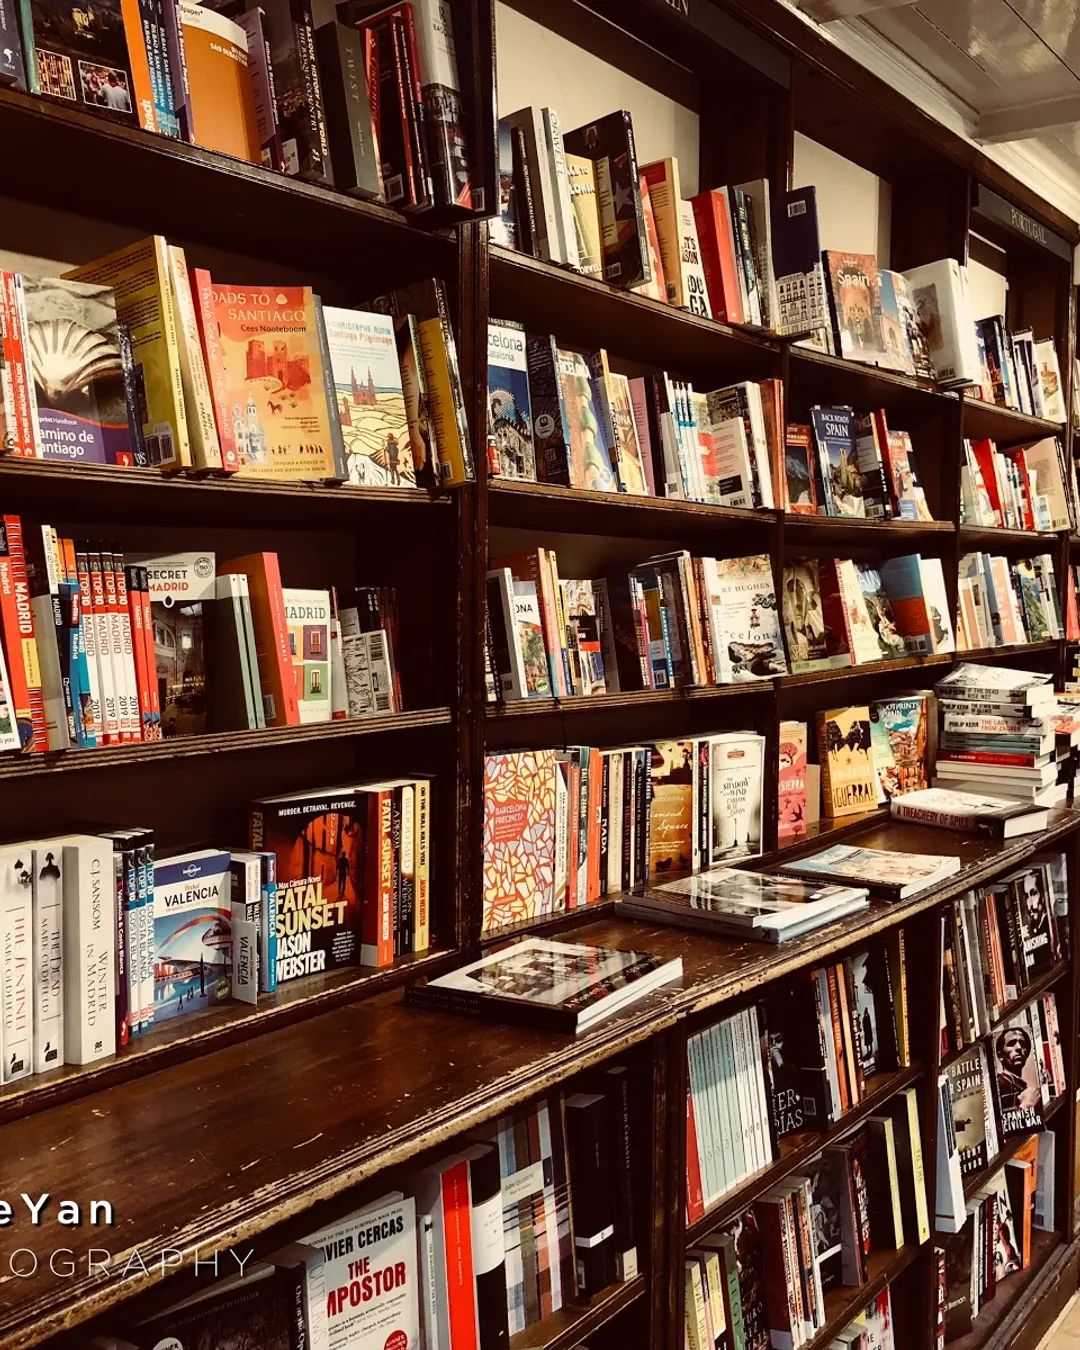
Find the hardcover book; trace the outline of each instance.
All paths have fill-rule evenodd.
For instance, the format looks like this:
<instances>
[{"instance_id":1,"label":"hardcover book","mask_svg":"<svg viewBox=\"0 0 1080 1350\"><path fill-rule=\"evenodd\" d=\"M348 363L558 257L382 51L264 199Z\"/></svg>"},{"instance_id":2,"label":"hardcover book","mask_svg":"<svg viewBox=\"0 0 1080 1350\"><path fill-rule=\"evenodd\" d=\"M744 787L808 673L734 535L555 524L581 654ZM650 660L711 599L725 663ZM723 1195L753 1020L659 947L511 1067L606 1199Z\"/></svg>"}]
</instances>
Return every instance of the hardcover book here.
<instances>
[{"instance_id":1,"label":"hardcover book","mask_svg":"<svg viewBox=\"0 0 1080 1350\"><path fill-rule=\"evenodd\" d=\"M818 744L822 786L822 811L826 817L839 817L872 810L878 801L874 775L869 708L862 706L823 712L817 715Z\"/></svg>"},{"instance_id":2,"label":"hardcover book","mask_svg":"<svg viewBox=\"0 0 1080 1350\"><path fill-rule=\"evenodd\" d=\"M565 157L578 251L578 270L585 276L599 279L603 272L603 259L599 211L594 164L589 158L567 153Z\"/></svg>"},{"instance_id":3,"label":"hardcover book","mask_svg":"<svg viewBox=\"0 0 1080 1350\"><path fill-rule=\"evenodd\" d=\"M230 408L241 477L262 477L281 480L333 480L344 476L335 456L318 333L314 295L308 286L264 290L213 283L213 305L219 328L226 381L226 404Z\"/></svg>"},{"instance_id":4,"label":"hardcover book","mask_svg":"<svg viewBox=\"0 0 1080 1350\"><path fill-rule=\"evenodd\" d=\"M525 332L521 325L510 321L500 322L491 321L488 325L488 435L490 462L489 469L505 478L536 481L536 463L534 447Z\"/></svg>"},{"instance_id":5,"label":"hardcover book","mask_svg":"<svg viewBox=\"0 0 1080 1350\"><path fill-rule=\"evenodd\" d=\"M209 849L156 860L154 871L154 1024L194 1011L200 1011L232 998L232 953L230 853Z\"/></svg>"},{"instance_id":6,"label":"hardcover book","mask_svg":"<svg viewBox=\"0 0 1080 1350\"><path fill-rule=\"evenodd\" d=\"M649 954L535 938L523 940L422 985L407 986L405 1004L574 1034L583 1031L662 986L682 978L682 959L665 961Z\"/></svg>"},{"instance_id":7,"label":"hardcover book","mask_svg":"<svg viewBox=\"0 0 1080 1350\"><path fill-rule=\"evenodd\" d=\"M42 457L74 463L106 463L130 466L134 461L128 421L123 365L116 330L116 296L110 287L85 282L23 276L30 357L35 387L40 452Z\"/></svg>"},{"instance_id":8,"label":"hardcover book","mask_svg":"<svg viewBox=\"0 0 1080 1350\"><path fill-rule=\"evenodd\" d=\"M277 895L278 980L281 985L302 976L361 963L361 924L363 907L378 905L379 875L372 867L379 862L377 840L381 837L378 820L373 823L369 804L379 797L354 788L332 788L253 801L250 814L251 849L273 853L276 859ZM369 848L369 836L375 834L376 844Z\"/></svg>"},{"instance_id":9,"label":"hardcover book","mask_svg":"<svg viewBox=\"0 0 1080 1350\"><path fill-rule=\"evenodd\" d=\"M531 921L551 912L554 896L556 764L553 750L488 755L485 759L484 786L484 883L481 933L486 936L518 923Z\"/></svg>"},{"instance_id":10,"label":"hardcover book","mask_svg":"<svg viewBox=\"0 0 1080 1350\"><path fill-rule=\"evenodd\" d=\"M411 487L416 485L417 460L409 429L393 320L382 314L324 306L322 311L325 324L336 403L336 412L344 442L349 483L370 486Z\"/></svg>"},{"instance_id":11,"label":"hardcover book","mask_svg":"<svg viewBox=\"0 0 1080 1350\"><path fill-rule=\"evenodd\" d=\"M332 721L330 649L330 631L332 619L331 599L328 591L294 588L282 588L290 650L301 724Z\"/></svg>"}]
</instances>

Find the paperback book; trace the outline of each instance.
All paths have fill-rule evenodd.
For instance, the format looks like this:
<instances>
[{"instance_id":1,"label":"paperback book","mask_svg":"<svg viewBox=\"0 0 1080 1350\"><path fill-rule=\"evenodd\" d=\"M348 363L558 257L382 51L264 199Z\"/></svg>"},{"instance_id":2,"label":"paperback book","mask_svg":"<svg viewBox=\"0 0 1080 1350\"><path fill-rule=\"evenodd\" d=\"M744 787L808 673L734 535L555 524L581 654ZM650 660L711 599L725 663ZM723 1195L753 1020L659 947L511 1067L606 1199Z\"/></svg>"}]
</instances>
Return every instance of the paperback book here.
<instances>
[{"instance_id":1,"label":"paperback book","mask_svg":"<svg viewBox=\"0 0 1080 1350\"><path fill-rule=\"evenodd\" d=\"M960 857L897 852L839 844L804 858L781 864L780 871L810 879L829 880L838 884L865 886L889 899L901 900L931 888L962 870Z\"/></svg>"}]
</instances>

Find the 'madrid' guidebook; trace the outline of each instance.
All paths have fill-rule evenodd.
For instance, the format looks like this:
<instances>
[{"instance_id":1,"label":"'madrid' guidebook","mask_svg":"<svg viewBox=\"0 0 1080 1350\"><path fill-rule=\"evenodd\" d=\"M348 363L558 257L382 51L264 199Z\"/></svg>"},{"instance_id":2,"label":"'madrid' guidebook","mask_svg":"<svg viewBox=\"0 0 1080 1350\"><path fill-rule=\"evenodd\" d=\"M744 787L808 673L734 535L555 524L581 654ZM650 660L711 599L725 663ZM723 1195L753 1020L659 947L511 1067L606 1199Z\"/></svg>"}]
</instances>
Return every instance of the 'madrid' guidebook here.
<instances>
[{"instance_id":1,"label":"'madrid' guidebook","mask_svg":"<svg viewBox=\"0 0 1080 1350\"><path fill-rule=\"evenodd\" d=\"M666 962L652 955L530 937L425 984L407 986L405 993L406 1005L572 1033L583 1031L665 984L682 978L681 958Z\"/></svg>"}]
</instances>

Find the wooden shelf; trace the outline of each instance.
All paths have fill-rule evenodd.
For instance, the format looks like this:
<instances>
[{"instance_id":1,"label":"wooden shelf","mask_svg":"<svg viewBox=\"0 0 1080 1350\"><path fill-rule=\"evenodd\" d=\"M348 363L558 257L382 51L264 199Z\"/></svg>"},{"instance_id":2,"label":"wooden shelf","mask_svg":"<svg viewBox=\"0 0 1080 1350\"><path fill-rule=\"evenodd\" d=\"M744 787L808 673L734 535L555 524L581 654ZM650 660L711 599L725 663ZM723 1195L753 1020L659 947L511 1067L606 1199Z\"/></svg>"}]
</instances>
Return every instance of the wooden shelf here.
<instances>
[{"instance_id":1,"label":"wooden shelf","mask_svg":"<svg viewBox=\"0 0 1080 1350\"><path fill-rule=\"evenodd\" d=\"M957 412L958 400L956 394L940 391L933 385L899 373L792 345L789 352L790 370L789 421L800 421L810 405L852 405L859 413L885 406L891 429L910 429L904 425L907 419L916 424L948 411Z\"/></svg>"},{"instance_id":2,"label":"wooden shelf","mask_svg":"<svg viewBox=\"0 0 1080 1350\"><path fill-rule=\"evenodd\" d=\"M952 664L956 658L952 652L922 656L900 658L895 660L871 662L828 670L794 674L778 677L777 683L781 691L805 685L844 680L861 677L883 675L901 671L913 671L925 667Z\"/></svg>"},{"instance_id":3,"label":"wooden shelf","mask_svg":"<svg viewBox=\"0 0 1080 1350\"><path fill-rule=\"evenodd\" d=\"M970 1332L947 1343L947 1350L980 1350L999 1329L1022 1298L1038 1284L1053 1275L1053 1258L1066 1250L1058 1233L1033 1229L1031 1261L1028 1268L1005 1278L997 1285L994 1298L984 1305L975 1319Z\"/></svg>"},{"instance_id":4,"label":"wooden shelf","mask_svg":"<svg viewBox=\"0 0 1080 1350\"><path fill-rule=\"evenodd\" d=\"M703 1236L732 1222L763 1194L790 1174L797 1172L826 1146L845 1136L907 1086L916 1083L923 1075L920 1067L908 1067L897 1071L877 1074L867 1081L867 1093L857 1106L845 1113L836 1124L821 1132L803 1131L780 1140L778 1159L743 1182L713 1205L706 1213L687 1227L687 1245L691 1246Z\"/></svg>"},{"instance_id":5,"label":"wooden shelf","mask_svg":"<svg viewBox=\"0 0 1080 1350\"><path fill-rule=\"evenodd\" d=\"M1062 436L1065 429L1063 425L1035 417L964 395L962 399L964 437L971 440L992 439L1001 444L1006 445L1038 440L1050 436Z\"/></svg>"},{"instance_id":6,"label":"wooden shelf","mask_svg":"<svg viewBox=\"0 0 1080 1350\"><path fill-rule=\"evenodd\" d=\"M494 721L586 712L600 713L609 710L646 707L705 701L736 696L774 694L776 681L771 679L728 685L690 686L667 690L643 690L567 698L542 698L514 699L484 705L488 719Z\"/></svg>"},{"instance_id":7,"label":"wooden shelf","mask_svg":"<svg viewBox=\"0 0 1080 1350\"><path fill-rule=\"evenodd\" d=\"M1008 1163L1025 1144L1030 1135L1037 1132L1033 1130L1013 1139L1007 1141L999 1152L986 1166L963 1178L963 1185L965 1200L970 1200L998 1172ZM1057 1114L1066 1098L1062 1096L1054 1099L1043 1110L1044 1124L1048 1124Z\"/></svg>"},{"instance_id":8,"label":"wooden shelf","mask_svg":"<svg viewBox=\"0 0 1080 1350\"><path fill-rule=\"evenodd\" d=\"M165 769L173 762L215 754L270 751L293 745L301 746L379 735L399 734L450 725L453 719L449 708L435 709L290 727L271 727L259 730L222 732L171 738L150 742L32 754L6 755L0 758L0 781L20 781L64 773L142 766Z\"/></svg>"},{"instance_id":9,"label":"wooden shelf","mask_svg":"<svg viewBox=\"0 0 1080 1350\"><path fill-rule=\"evenodd\" d=\"M837 842L872 825L890 820L889 806L882 806L869 811L842 817L822 817L808 825L806 833L797 838L782 842L774 853L767 855L759 861L766 865L789 860Z\"/></svg>"},{"instance_id":10,"label":"wooden shelf","mask_svg":"<svg viewBox=\"0 0 1080 1350\"><path fill-rule=\"evenodd\" d=\"M287 528L331 523L343 531L362 521L365 529L378 528L381 516L399 530L405 521L415 521L415 513L434 508L450 515L454 496L421 489L367 488L344 484L295 483L184 474L167 475L153 469L139 469L2 456L0 460L0 487L7 507L50 521L129 523L134 519L196 525L275 525Z\"/></svg>"},{"instance_id":11,"label":"wooden shelf","mask_svg":"<svg viewBox=\"0 0 1080 1350\"><path fill-rule=\"evenodd\" d=\"M994 527L975 527L963 525L959 529L959 538L962 551L1008 551L1012 552L1027 548L1036 553L1052 551L1058 546L1063 532L1051 532L1007 529Z\"/></svg>"},{"instance_id":12,"label":"wooden shelf","mask_svg":"<svg viewBox=\"0 0 1080 1350\"><path fill-rule=\"evenodd\" d=\"M608 348L611 354L683 375L714 378L714 384L700 383L699 388L714 388L726 382L721 372L735 379L758 378L779 374L782 343L761 331L729 326L581 275L569 269L494 245L490 251L491 313L498 318L522 320L530 330L556 334L561 345L593 349Z\"/></svg>"},{"instance_id":13,"label":"wooden shelf","mask_svg":"<svg viewBox=\"0 0 1080 1350\"><path fill-rule=\"evenodd\" d=\"M583 1339L626 1308L640 1300L646 1291L645 1276L639 1275L629 1282L610 1286L585 1303L566 1305L558 1312L520 1333L511 1336L508 1350L574 1350Z\"/></svg>"},{"instance_id":14,"label":"wooden shelf","mask_svg":"<svg viewBox=\"0 0 1080 1350\"><path fill-rule=\"evenodd\" d=\"M0 89L0 141L33 148L5 169L4 190L10 196L70 211L75 203L80 212L135 229L274 260L290 266L311 255L312 240L317 240L321 266L356 277L358 259L377 259L369 280L385 289L387 273L442 274L453 266L457 242L449 231L436 233L416 227L394 210L220 154L5 88ZM118 184L139 182L137 194L117 191ZM41 165L63 166L63 172L41 174Z\"/></svg>"},{"instance_id":15,"label":"wooden shelf","mask_svg":"<svg viewBox=\"0 0 1080 1350\"><path fill-rule=\"evenodd\" d=\"M955 536L956 526L950 521L869 520L857 518L789 513L784 516L785 545L825 548L844 542L857 547L873 547L892 556L910 547L911 551L917 551L920 541L940 542L942 547Z\"/></svg>"},{"instance_id":16,"label":"wooden shelf","mask_svg":"<svg viewBox=\"0 0 1080 1350\"><path fill-rule=\"evenodd\" d=\"M990 660L999 657L1012 657L1057 650L1066 639L1050 639L1035 643L1022 643L960 651L955 654L955 662Z\"/></svg>"},{"instance_id":17,"label":"wooden shelf","mask_svg":"<svg viewBox=\"0 0 1080 1350\"><path fill-rule=\"evenodd\" d=\"M423 975L436 976L454 964L455 951L437 948L425 953L398 957L391 966L379 969L357 966L305 977L283 986L275 993L260 995L257 1007L231 1001L217 1008L171 1020L150 1033L137 1037L112 1057L86 1066L65 1066L45 1074L34 1075L0 1087L0 1122L24 1117L121 1083L127 1083L170 1066L190 1061L221 1047L235 1044L397 986Z\"/></svg>"},{"instance_id":18,"label":"wooden shelf","mask_svg":"<svg viewBox=\"0 0 1080 1350\"><path fill-rule=\"evenodd\" d=\"M605 493L495 477L488 482L489 524L494 527L512 527L595 533L604 518L604 534L675 536L711 534L717 530L766 531L776 528L777 512L769 510L745 510L698 502L620 493Z\"/></svg>"},{"instance_id":19,"label":"wooden shelf","mask_svg":"<svg viewBox=\"0 0 1080 1350\"><path fill-rule=\"evenodd\" d=\"M988 1032L958 1049L942 1056L941 1064L942 1070L960 1058L969 1050L980 1041L991 1035L1013 1016L1050 990L1070 970L1070 962L1058 962L1053 969L1032 983L1018 998L1003 1006Z\"/></svg>"}]
</instances>

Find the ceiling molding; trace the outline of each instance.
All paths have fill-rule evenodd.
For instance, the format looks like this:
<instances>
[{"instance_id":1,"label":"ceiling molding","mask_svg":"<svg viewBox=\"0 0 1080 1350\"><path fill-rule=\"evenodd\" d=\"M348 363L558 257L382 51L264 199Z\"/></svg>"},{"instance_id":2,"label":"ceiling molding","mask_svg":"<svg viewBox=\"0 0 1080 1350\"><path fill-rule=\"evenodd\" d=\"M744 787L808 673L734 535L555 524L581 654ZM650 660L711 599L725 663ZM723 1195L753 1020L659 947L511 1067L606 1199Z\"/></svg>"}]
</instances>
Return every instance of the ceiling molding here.
<instances>
[{"instance_id":1,"label":"ceiling molding","mask_svg":"<svg viewBox=\"0 0 1080 1350\"><path fill-rule=\"evenodd\" d=\"M1040 132L1059 128L1080 122L1080 94L982 113L978 118L974 130L975 140L984 145L1014 141L1032 137Z\"/></svg>"},{"instance_id":2,"label":"ceiling molding","mask_svg":"<svg viewBox=\"0 0 1080 1350\"><path fill-rule=\"evenodd\" d=\"M819 22L830 22L836 20L857 17L873 12L902 7L918 3L918 0L797 0L801 8L807 16Z\"/></svg>"}]
</instances>

